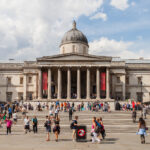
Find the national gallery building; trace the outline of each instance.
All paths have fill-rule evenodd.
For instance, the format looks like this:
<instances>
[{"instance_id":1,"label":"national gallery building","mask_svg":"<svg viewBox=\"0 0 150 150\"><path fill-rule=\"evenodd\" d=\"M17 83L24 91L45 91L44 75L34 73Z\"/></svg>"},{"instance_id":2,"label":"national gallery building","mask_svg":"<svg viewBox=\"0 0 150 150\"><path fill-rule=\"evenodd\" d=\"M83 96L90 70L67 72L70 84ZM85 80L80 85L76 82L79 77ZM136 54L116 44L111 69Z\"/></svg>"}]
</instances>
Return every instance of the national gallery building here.
<instances>
[{"instance_id":1,"label":"national gallery building","mask_svg":"<svg viewBox=\"0 0 150 150\"><path fill-rule=\"evenodd\" d=\"M0 61L0 101L8 102L11 101L21 101L19 100L28 101L54 101L58 100L67 101L93 101L100 100L104 101L119 100L124 100L128 99L145 102L150 101L150 61L142 58L138 59L122 59L117 57L113 57L92 55L88 53L89 46L88 41L86 37L82 32L78 30L76 26L76 22L74 20L73 24L72 29L65 33L61 41L60 46L60 54L52 56L44 56L36 59L36 61L29 61L19 62L12 61L4 62Z\"/></svg>"}]
</instances>

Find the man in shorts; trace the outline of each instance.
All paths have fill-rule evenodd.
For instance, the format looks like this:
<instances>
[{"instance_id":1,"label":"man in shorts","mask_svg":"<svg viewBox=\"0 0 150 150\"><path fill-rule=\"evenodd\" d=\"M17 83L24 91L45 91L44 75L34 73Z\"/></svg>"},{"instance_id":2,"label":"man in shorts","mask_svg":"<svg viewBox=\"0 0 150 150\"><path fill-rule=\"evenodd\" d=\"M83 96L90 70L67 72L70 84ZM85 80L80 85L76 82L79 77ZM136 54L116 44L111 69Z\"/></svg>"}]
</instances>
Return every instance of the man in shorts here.
<instances>
[{"instance_id":1,"label":"man in shorts","mask_svg":"<svg viewBox=\"0 0 150 150\"><path fill-rule=\"evenodd\" d=\"M76 132L78 124L77 119L78 121L78 116L75 116L75 120L73 120L73 128L72 126L73 131L72 138L74 142L75 140Z\"/></svg>"}]
</instances>

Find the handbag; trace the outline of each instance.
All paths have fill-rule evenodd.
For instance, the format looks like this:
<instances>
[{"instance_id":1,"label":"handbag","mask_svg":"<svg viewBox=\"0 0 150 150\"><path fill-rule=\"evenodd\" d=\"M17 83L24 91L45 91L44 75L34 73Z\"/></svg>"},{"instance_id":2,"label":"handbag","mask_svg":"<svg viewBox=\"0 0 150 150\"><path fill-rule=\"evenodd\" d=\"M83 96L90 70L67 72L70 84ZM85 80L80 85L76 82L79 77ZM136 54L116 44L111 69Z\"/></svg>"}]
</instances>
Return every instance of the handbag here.
<instances>
[{"instance_id":1,"label":"handbag","mask_svg":"<svg viewBox=\"0 0 150 150\"><path fill-rule=\"evenodd\" d=\"M148 127L145 127L145 130L148 130Z\"/></svg>"}]
</instances>

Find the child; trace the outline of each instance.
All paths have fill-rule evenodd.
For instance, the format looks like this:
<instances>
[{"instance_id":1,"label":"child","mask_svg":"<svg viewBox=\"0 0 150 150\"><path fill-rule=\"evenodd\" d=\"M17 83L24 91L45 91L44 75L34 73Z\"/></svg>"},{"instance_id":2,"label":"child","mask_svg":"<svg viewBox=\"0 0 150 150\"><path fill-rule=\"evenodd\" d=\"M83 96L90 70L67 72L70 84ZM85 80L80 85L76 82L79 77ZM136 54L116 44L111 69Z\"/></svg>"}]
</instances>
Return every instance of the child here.
<instances>
[{"instance_id":1,"label":"child","mask_svg":"<svg viewBox=\"0 0 150 150\"><path fill-rule=\"evenodd\" d=\"M5 123L6 121L7 132L7 136L9 132L11 135L11 130L12 122L8 116L8 118L6 118Z\"/></svg>"}]
</instances>

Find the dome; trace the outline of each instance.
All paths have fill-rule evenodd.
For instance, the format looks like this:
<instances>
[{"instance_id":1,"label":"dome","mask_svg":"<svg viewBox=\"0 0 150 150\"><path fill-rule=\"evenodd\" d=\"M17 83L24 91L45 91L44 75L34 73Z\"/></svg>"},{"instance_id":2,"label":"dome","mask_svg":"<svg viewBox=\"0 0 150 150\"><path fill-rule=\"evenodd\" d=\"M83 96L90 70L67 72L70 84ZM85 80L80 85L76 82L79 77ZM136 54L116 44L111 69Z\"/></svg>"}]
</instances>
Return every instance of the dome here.
<instances>
[{"instance_id":1,"label":"dome","mask_svg":"<svg viewBox=\"0 0 150 150\"><path fill-rule=\"evenodd\" d=\"M85 35L80 31L76 28L76 23L74 20L73 24L73 28L67 32L66 32L61 41L60 47L61 46L65 44L72 43L80 43L84 44L88 46L88 41Z\"/></svg>"}]
</instances>

